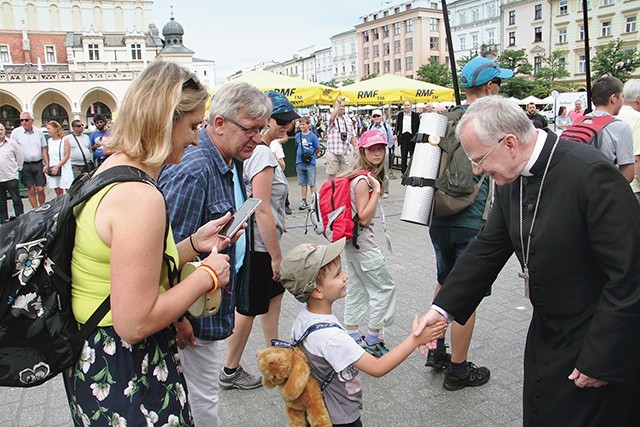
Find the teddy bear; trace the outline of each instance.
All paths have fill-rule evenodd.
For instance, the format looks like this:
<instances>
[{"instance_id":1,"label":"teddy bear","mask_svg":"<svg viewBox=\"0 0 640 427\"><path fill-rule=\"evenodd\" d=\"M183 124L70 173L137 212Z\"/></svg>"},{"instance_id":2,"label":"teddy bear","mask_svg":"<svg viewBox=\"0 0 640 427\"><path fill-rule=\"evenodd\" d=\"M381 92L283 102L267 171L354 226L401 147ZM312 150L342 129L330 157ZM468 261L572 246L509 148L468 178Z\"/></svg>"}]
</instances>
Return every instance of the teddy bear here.
<instances>
[{"instance_id":1,"label":"teddy bear","mask_svg":"<svg viewBox=\"0 0 640 427\"><path fill-rule=\"evenodd\" d=\"M258 352L257 356L259 368L263 376L263 385L268 388L279 386L282 397L284 401L288 418L288 427L306 427L308 419L310 427L331 427L332 423L325 405L321 389L317 380L312 376L308 360L306 356L298 345L292 348L272 347Z\"/></svg>"}]
</instances>

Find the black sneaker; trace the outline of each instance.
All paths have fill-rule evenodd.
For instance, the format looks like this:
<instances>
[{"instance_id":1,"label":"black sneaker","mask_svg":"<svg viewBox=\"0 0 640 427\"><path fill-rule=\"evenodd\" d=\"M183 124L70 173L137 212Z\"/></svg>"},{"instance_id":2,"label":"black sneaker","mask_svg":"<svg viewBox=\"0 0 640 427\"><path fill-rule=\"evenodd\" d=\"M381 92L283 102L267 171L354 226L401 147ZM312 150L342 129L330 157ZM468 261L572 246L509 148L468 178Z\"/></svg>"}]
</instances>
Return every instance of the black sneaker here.
<instances>
[{"instance_id":1,"label":"black sneaker","mask_svg":"<svg viewBox=\"0 0 640 427\"><path fill-rule=\"evenodd\" d=\"M490 375L490 371L485 367L477 367L474 363L468 362L467 368L462 375L456 375L451 373L449 368L445 373L443 385L445 389L452 391L459 390L468 386L474 387L483 385L488 382Z\"/></svg>"},{"instance_id":2,"label":"black sneaker","mask_svg":"<svg viewBox=\"0 0 640 427\"><path fill-rule=\"evenodd\" d=\"M287 215L291 215L292 213L292 212L289 206L285 206L285 212Z\"/></svg>"},{"instance_id":3,"label":"black sneaker","mask_svg":"<svg viewBox=\"0 0 640 427\"><path fill-rule=\"evenodd\" d=\"M439 370L443 369L447 369L450 365L451 358L451 354L447 353L445 347L434 350L429 350L427 356L425 366L433 368Z\"/></svg>"}]
</instances>

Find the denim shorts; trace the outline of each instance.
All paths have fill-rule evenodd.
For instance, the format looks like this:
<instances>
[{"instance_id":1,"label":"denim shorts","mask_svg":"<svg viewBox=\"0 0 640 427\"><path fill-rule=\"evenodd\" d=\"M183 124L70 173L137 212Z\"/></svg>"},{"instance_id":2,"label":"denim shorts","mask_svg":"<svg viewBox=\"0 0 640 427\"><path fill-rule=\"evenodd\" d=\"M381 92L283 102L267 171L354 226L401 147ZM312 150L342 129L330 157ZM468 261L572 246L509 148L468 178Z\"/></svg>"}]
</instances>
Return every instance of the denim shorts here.
<instances>
[{"instance_id":1,"label":"denim shorts","mask_svg":"<svg viewBox=\"0 0 640 427\"><path fill-rule=\"evenodd\" d=\"M296 165L297 169L297 173L298 185L303 186L316 186L316 166L311 164L304 163L300 163Z\"/></svg>"},{"instance_id":2,"label":"denim shorts","mask_svg":"<svg viewBox=\"0 0 640 427\"><path fill-rule=\"evenodd\" d=\"M441 226L429 226L429 232L436 255L437 271L437 279L439 284L443 284L455 263L464 252L469 242L475 239L480 230L470 228ZM485 296L489 296L492 292L489 290Z\"/></svg>"}]
</instances>

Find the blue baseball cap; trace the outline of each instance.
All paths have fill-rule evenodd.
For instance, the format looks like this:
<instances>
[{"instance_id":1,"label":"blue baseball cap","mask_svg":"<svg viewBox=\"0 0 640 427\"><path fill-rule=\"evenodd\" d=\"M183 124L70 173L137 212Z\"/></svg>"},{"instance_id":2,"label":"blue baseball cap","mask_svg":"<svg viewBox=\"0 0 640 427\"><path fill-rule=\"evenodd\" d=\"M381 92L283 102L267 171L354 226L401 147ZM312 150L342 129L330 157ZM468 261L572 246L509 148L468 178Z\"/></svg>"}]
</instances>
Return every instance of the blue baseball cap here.
<instances>
[{"instance_id":1,"label":"blue baseball cap","mask_svg":"<svg viewBox=\"0 0 640 427\"><path fill-rule=\"evenodd\" d=\"M294 108L290 101L281 93L276 91L271 90L266 92L265 92L272 102L273 108L271 116L273 118L285 121L292 121L301 117L296 113Z\"/></svg>"},{"instance_id":2,"label":"blue baseball cap","mask_svg":"<svg viewBox=\"0 0 640 427\"><path fill-rule=\"evenodd\" d=\"M510 69L500 68L493 60L480 56L478 56L467 63L462 70L460 76L463 88L477 87L487 83L495 78L506 79L510 78L514 76L514 72Z\"/></svg>"}]
</instances>

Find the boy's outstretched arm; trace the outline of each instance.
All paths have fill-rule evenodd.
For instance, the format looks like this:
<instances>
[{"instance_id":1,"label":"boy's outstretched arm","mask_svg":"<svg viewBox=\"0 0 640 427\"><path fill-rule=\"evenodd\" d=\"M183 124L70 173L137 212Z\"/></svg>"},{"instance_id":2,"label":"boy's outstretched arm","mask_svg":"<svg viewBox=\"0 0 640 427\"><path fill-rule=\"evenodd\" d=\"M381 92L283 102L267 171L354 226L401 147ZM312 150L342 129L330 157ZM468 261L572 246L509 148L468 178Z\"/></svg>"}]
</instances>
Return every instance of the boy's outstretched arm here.
<instances>
[{"instance_id":1,"label":"boy's outstretched arm","mask_svg":"<svg viewBox=\"0 0 640 427\"><path fill-rule=\"evenodd\" d=\"M407 358L416 348L443 336L448 324L443 321L424 327L418 335L414 334L418 327L418 316L414 316L412 330L408 337L397 346L381 357L377 358L365 352L362 357L355 362L354 366L358 369L374 377L380 377L386 374L395 368Z\"/></svg>"}]
</instances>

